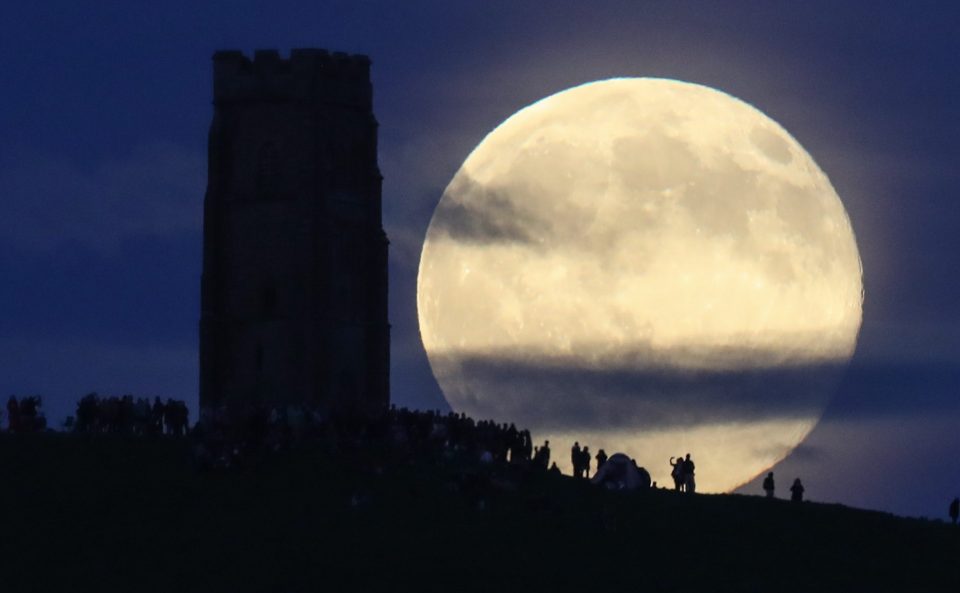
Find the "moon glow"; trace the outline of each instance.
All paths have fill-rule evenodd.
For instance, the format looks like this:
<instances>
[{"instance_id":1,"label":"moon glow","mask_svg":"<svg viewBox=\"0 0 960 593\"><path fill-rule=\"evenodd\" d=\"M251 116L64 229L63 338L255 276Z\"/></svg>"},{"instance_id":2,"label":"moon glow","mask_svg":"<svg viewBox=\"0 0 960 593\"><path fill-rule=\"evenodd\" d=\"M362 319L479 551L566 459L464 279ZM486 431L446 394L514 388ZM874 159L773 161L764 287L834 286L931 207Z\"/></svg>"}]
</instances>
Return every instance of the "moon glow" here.
<instances>
[{"instance_id":1,"label":"moon glow","mask_svg":"<svg viewBox=\"0 0 960 593\"><path fill-rule=\"evenodd\" d=\"M690 452L697 463L698 490L725 491L745 482L787 455L818 422L838 372L854 352L862 315L862 269L852 227L838 195L814 160L782 127L754 107L714 89L671 79L609 79L568 89L523 108L496 128L473 150L446 189L431 220L421 256L417 290L420 331L430 364L447 400L456 411L532 428L537 445L550 438L554 459L569 471L569 447L574 442L631 455L661 484L668 483L668 457Z\"/></svg>"}]
</instances>

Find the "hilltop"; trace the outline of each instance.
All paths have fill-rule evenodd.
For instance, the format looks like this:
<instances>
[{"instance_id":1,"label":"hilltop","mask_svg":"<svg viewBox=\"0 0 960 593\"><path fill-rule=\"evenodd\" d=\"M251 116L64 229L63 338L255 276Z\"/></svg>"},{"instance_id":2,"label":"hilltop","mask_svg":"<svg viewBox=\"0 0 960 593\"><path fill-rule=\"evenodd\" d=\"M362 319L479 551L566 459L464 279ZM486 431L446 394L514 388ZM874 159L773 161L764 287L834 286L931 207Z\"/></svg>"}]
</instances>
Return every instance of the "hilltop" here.
<instances>
[{"instance_id":1,"label":"hilltop","mask_svg":"<svg viewBox=\"0 0 960 593\"><path fill-rule=\"evenodd\" d=\"M628 493L604 491L582 482L538 472L529 475L433 463L383 467L305 447L238 469L200 472L191 465L189 440L95 435L0 435L0 590L9 591L439 591L565 591L569 590L694 591L958 591L960 579L955 567L960 549L960 529L941 523L817 503L796 504L738 495L682 495L663 490Z\"/></svg>"}]
</instances>

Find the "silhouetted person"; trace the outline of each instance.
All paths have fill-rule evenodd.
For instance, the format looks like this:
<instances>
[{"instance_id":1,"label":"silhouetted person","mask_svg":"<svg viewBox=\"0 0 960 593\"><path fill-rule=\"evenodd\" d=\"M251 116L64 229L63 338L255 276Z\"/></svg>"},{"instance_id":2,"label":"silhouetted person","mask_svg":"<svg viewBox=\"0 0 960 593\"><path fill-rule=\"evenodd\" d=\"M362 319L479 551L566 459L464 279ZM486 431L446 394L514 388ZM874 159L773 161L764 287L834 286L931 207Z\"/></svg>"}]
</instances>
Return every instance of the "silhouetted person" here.
<instances>
[{"instance_id":1,"label":"silhouetted person","mask_svg":"<svg viewBox=\"0 0 960 593\"><path fill-rule=\"evenodd\" d=\"M592 458L588 446L584 446L582 450L581 457L581 478L589 478L590 466L591 460Z\"/></svg>"},{"instance_id":2,"label":"silhouetted person","mask_svg":"<svg viewBox=\"0 0 960 593\"><path fill-rule=\"evenodd\" d=\"M555 462L553 463L552 463L548 471L552 474L555 475L561 475L561 471L560 469Z\"/></svg>"},{"instance_id":3,"label":"silhouetted person","mask_svg":"<svg viewBox=\"0 0 960 593\"><path fill-rule=\"evenodd\" d=\"M19 417L19 432L37 432L41 422L38 413L38 408L43 404L38 396L24 397L20 402Z\"/></svg>"},{"instance_id":4,"label":"silhouetted person","mask_svg":"<svg viewBox=\"0 0 960 593\"><path fill-rule=\"evenodd\" d=\"M773 472L769 472L763 482L762 486L767 498L774 498L775 486L774 477Z\"/></svg>"},{"instance_id":5,"label":"silhouetted person","mask_svg":"<svg viewBox=\"0 0 960 593\"><path fill-rule=\"evenodd\" d=\"M683 483L686 493L694 493L696 489L695 474L695 465L689 453L688 453L682 464L683 468Z\"/></svg>"},{"instance_id":6,"label":"silhouetted person","mask_svg":"<svg viewBox=\"0 0 960 593\"><path fill-rule=\"evenodd\" d=\"M521 451L522 459L526 460L530 460L532 457L532 439L529 430L524 429L521 433L522 447Z\"/></svg>"},{"instance_id":7,"label":"silhouetted person","mask_svg":"<svg viewBox=\"0 0 960 593\"><path fill-rule=\"evenodd\" d=\"M803 500L804 488L799 478L796 478L793 484L790 489L791 493L791 502L802 502Z\"/></svg>"},{"instance_id":8,"label":"silhouetted person","mask_svg":"<svg viewBox=\"0 0 960 593\"><path fill-rule=\"evenodd\" d=\"M549 466L550 458L551 453L548 440L545 440L544 445L540 449L541 463L541 467L545 469Z\"/></svg>"},{"instance_id":9,"label":"silhouetted person","mask_svg":"<svg viewBox=\"0 0 960 593\"><path fill-rule=\"evenodd\" d=\"M582 464L581 449L578 442L575 442L571 449L571 462L573 470L573 476L576 478L582 478Z\"/></svg>"},{"instance_id":10,"label":"silhouetted person","mask_svg":"<svg viewBox=\"0 0 960 593\"><path fill-rule=\"evenodd\" d=\"M960 516L960 498L954 498L949 507L949 514L954 525L956 525L958 521L958 516Z\"/></svg>"},{"instance_id":11,"label":"silhouetted person","mask_svg":"<svg viewBox=\"0 0 960 593\"><path fill-rule=\"evenodd\" d=\"M163 434L163 422L165 414L165 407L160 397L155 397L153 405L151 409L151 432L154 434Z\"/></svg>"},{"instance_id":12,"label":"silhouetted person","mask_svg":"<svg viewBox=\"0 0 960 593\"><path fill-rule=\"evenodd\" d=\"M682 456L678 456L676 462L674 462L674 457L670 457L669 464L672 466L671 475L675 485L675 490L679 492L683 490L685 480L684 471L684 462Z\"/></svg>"},{"instance_id":13,"label":"silhouetted person","mask_svg":"<svg viewBox=\"0 0 960 593\"><path fill-rule=\"evenodd\" d=\"M597 454L595 458L597 462L596 470L598 473L606 462L608 457L604 450L600 449Z\"/></svg>"},{"instance_id":14,"label":"silhouetted person","mask_svg":"<svg viewBox=\"0 0 960 593\"><path fill-rule=\"evenodd\" d=\"M93 432L96 428L96 422L98 414L99 404L97 393L89 393L79 400L77 404L75 430L78 432Z\"/></svg>"},{"instance_id":15,"label":"silhouetted person","mask_svg":"<svg viewBox=\"0 0 960 593\"><path fill-rule=\"evenodd\" d=\"M185 436L188 423L188 410L184 402L177 400L168 399L164 408L164 423L166 427L166 432L175 436Z\"/></svg>"},{"instance_id":16,"label":"silhouetted person","mask_svg":"<svg viewBox=\"0 0 960 593\"><path fill-rule=\"evenodd\" d=\"M7 404L8 422L8 427L9 431L15 433L20 432L20 408L18 400L15 396L11 395L8 400Z\"/></svg>"}]
</instances>

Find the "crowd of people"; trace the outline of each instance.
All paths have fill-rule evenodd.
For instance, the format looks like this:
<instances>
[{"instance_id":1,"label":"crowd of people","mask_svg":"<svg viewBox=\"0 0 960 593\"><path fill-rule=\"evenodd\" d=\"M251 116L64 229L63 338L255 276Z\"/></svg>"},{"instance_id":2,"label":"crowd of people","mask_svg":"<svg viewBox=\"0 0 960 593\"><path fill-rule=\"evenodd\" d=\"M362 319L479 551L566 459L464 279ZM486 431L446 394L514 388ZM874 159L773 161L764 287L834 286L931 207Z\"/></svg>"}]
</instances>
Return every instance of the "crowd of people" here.
<instances>
[{"instance_id":1,"label":"crowd of people","mask_svg":"<svg viewBox=\"0 0 960 593\"><path fill-rule=\"evenodd\" d=\"M307 441L317 442L330 450L384 452L395 462L444 460L462 462L471 460L483 464L506 463L523 463L546 467L549 460L549 445L533 447L530 431L518 429L514 424L500 424L488 420L476 421L462 414L433 411L416 411L392 406L387 412L373 419L361 420L350 414L332 414L302 405L279 406L225 407L206 411L195 429L198 440L198 455L203 466L228 467L242 463L267 451L277 451Z\"/></svg>"},{"instance_id":2,"label":"crowd of people","mask_svg":"<svg viewBox=\"0 0 960 593\"><path fill-rule=\"evenodd\" d=\"M672 467L671 474L671 478L673 479L676 491L681 492L693 493L696 491L695 468L695 464L688 452L685 458L681 456L670 458L669 463Z\"/></svg>"},{"instance_id":3,"label":"crowd of people","mask_svg":"<svg viewBox=\"0 0 960 593\"><path fill-rule=\"evenodd\" d=\"M487 420L476 421L461 413L411 410L394 406L373 421L327 415L302 405L246 407L240 410L209 410L194 428L190 429L188 408L183 400L135 398L131 395L103 397L91 392L78 400L75 418L68 420L67 428L82 433L112 433L142 435L195 435L198 462L205 467L228 467L265 450L275 451L306 440L319 440L336 449L360 449L378 446L389 450L392 457L413 460L437 459L460 463L499 464L507 463L560 474L560 468L551 459L550 442L534 447L529 429L518 429L515 425ZM9 431L16 433L40 432L46 429L46 419L41 411L42 399L38 396L18 398L11 395L6 406ZM594 476L599 475L609 456L601 448L593 458L588 446L575 442L571 450L572 475L578 479L591 478L591 461L596 460ZM675 491L696 493L695 464L689 453L669 460ZM798 477L791 487L791 501L802 502L805 488ZM770 471L762 485L767 497L773 498L775 490L774 476Z\"/></svg>"},{"instance_id":4,"label":"crowd of people","mask_svg":"<svg viewBox=\"0 0 960 593\"><path fill-rule=\"evenodd\" d=\"M528 462L539 456L538 462L544 465L550 460L548 443L539 448L533 446L530 431L518 429L514 424L499 424L490 420L475 421L464 414L415 411L404 408L391 407L387 415L381 420L379 428L382 435L385 427L394 443L410 445L422 451L475 459L482 463L505 462Z\"/></svg>"},{"instance_id":5,"label":"crowd of people","mask_svg":"<svg viewBox=\"0 0 960 593\"><path fill-rule=\"evenodd\" d=\"M6 406L8 430L13 433L30 433L41 432L46 429L46 419L41 410L42 404L42 398L36 395L24 397L19 399L15 396L11 395L8 399Z\"/></svg>"},{"instance_id":6,"label":"crowd of people","mask_svg":"<svg viewBox=\"0 0 960 593\"><path fill-rule=\"evenodd\" d=\"M148 398L135 398L131 395L102 397L95 393L89 393L80 399L76 408L76 414L72 427L75 431L85 433L111 433L145 435L166 435L183 436L187 434L189 427L189 411L184 401L168 399L165 402L156 396L152 404Z\"/></svg>"},{"instance_id":7,"label":"crowd of people","mask_svg":"<svg viewBox=\"0 0 960 593\"><path fill-rule=\"evenodd\" d=\"M590 467L592 458L588 446L581 447L579 442L575 442L571 450L571 465L573 469L573 477L583 479L590 477ZM595 471L599 473L603 465L607 460L607 455L603 449L600 449L596 456L597 465Z\"/></svg>"}]
</instances>

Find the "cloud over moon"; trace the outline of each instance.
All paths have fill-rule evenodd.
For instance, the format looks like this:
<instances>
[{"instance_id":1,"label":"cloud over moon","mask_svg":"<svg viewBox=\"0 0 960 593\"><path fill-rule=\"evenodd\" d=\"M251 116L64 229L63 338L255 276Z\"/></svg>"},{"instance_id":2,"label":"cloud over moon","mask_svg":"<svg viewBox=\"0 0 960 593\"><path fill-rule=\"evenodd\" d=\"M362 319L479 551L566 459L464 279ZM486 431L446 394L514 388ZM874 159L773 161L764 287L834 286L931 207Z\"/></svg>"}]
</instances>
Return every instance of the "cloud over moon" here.
<instances>
[{"instance_id":1,"label":"cloud over moon","mask_svg":"<svg viewBox=\"0 0 960 593\"><path fill-rule=\"evenodd\" d=\"M459 409L476 418L526 419L533 429L569 431L679 429L716 423L798 419L805 420L819 415L843 374L844 364L831 363L739 368L686 369L669 366L596 365L577 357L533 358L517 352L504 352L497 355L453 356L436 355L430 359L438 379ZM634 351L629 358L643 360L642 356ZM505 394L497 398L490 398L490 392ZM742 354L732 353L734 360L742 360Z\"/></svg>"}]
</instances>

